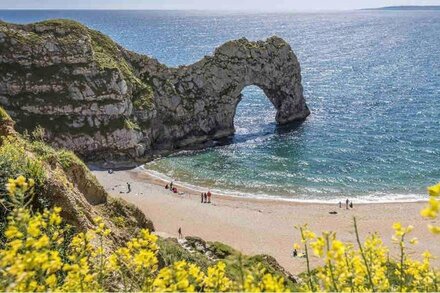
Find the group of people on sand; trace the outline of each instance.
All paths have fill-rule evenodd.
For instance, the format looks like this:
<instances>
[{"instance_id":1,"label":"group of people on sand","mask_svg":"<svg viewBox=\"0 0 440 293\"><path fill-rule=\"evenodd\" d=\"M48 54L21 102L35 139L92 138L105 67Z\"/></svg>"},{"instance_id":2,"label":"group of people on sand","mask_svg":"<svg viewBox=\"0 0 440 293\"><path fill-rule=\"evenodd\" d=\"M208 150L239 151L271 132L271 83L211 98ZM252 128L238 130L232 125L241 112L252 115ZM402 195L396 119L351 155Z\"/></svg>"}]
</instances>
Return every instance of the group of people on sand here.
<instances>
[{"instance_id":1,"label":"group of people on sand","mask_svg":"<svg viewBox=\"0 0 440 293\"><path fill-rule=\"evenodd\" d=\"M173 182L171 182L165 186L165 189L169 189L170 191L174 193L178 193L178 191L176 187L174 186Z\"/></svg>"},{"instance_id":2,"label":"group of people on sand","mask_svg":"<svg viewBox=\"0 0 440 293\"><path fill-rule=\"evenodd\" d=\"M206 192L208 193L201 193L201 203L211 203L211 197L212 195L210 191Z\"/></svg>"},{"instance_id":3,"label":"group of people on sand","mask_svg":"<svg viewBox=\"0 0 440 293\"><path fill-rule=\"evenodd\" d=\"M353 208L353 203L352 201L348 201L350 200L348 199L347 198L345 203L346 209ZM342 208L342 202L339 202L339 208Z\"/></svg>"}]
</instances>

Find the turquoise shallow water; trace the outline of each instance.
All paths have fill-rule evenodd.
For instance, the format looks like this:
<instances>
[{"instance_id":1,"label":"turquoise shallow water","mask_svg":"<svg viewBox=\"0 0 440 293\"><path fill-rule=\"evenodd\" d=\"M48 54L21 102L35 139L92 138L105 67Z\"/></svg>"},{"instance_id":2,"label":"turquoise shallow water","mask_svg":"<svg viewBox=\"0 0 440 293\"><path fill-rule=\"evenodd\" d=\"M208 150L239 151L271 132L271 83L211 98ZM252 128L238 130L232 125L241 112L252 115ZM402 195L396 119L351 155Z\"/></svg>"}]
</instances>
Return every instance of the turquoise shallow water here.
<instances>
[{"instance_id":1,"label":"turquoise shallow water","mask_svg":"<svg viewBox=\"0 0 440 293\"><path fill-rule=\"evenodd\" d=\"M237 132L231 144L194 152L184 152L146 164L146 168L169 176L181 181L237 194L255 194L299 200L338 200L348 196L363 200L419 199L424 197L426 186L440 180L440 67L440 11L357 11L340 13L304 14L265 14L141 11L0 11L0 19L15 22L27 22L56 17L74 18L109 35L129 49L154 56L164 63L174 66L191 63L212 52L214 48L227 40L244 36L250 39L262 39L275 34L284 38L291 44L301 63L305 95L312 114L303 124L279 128L274 122L275 110L259 88L249 87L244 90L244 99L238 106L235 122Z\"/></svg>"}]
</instances>

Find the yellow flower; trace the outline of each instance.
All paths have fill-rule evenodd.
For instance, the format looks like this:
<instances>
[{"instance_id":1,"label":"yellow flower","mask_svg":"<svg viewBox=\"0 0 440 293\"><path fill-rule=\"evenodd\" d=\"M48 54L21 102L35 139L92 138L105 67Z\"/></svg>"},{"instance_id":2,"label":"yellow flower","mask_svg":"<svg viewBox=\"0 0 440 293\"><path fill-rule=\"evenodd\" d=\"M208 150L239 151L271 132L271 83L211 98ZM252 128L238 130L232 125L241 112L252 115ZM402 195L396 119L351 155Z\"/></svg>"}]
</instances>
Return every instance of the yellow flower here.
<instances>
[{"instance_id":1,"label":"yellow flower","mask_svg":"<svg viewBox=\"0 0 440 293\"><path fill-rule=\"evenodd\" d=\"M345 246L342 241L337 240L333 240L331 243L331 250L332 254L335 259L339 259L344 255L345 251Z\"/></svg>"},{"instance_id":2,"label":"yellow flower","mask_svg":"<svg viewBox=\"0 0 440 293\"><path fill-rule=\"evenodd\" d=\"M23 237L23 233L20 232L18 228L18 227L11 225L12 226L8 226L8 227L4 233L6 237L6 238L10 239L17 238L21 238Z\"/></svg>"},{"instance_id":3,"label":"yellow flower","mask_svg":"<svg viewBox=\"0 0 440 293\"><path fill-rule=\"evenodd\" d=\"M316 238L316 234L315 233L311 231L306 229L306 230L303 231L304 237L304 238L309 240L314 239Z\"/></svg>"},{"instance_id":4,"label":"yellow flower","mask_svg":"<svg viewBox=\"0 0 440 293\"><path fill-rule=\"evenodd\" d=\"M322 257L324 253L325 241L323 237L318 237L315 242L310 243L311 248L312 246L313 251L316 256Z\"/></svg>"},{"instance_id":5,"label":"yellow flower","mask_svg":"<svg viewBox=\"0 0 440 293\"><path fill-rule=\"evenodd\" d=\"M9 179L7 184L6 185L6 189L11 196L15 195L16 191L16 185L14 180L13 179Z\"/></svg>"},{"instance_id":6,"label":"yellow flower","mask_svg":"<svg viewBox=\"0 0 440 293\"><path fill-rule=\"evenodd\" d=\"M435 197L440 195L440 183L437 184L429 187L428 186L428 191L429 195Z\"/></svg>"},{"instance_id":7,"label":"yellow flower","mask_svg":"<svg viewBox=\"0 0 440 293\"><path fill-rule=\"evenodd\" d=\"M440 226L428 225L428 227L431 232L431 233L436 234L440 234Z\"/></svg>"},{"instance_id":8,"label":"yellow flower","mask_svg":"<svg viewBox=\"0 0 440 293\"><path fill-rule=\"evenodd\" d=\"M431 259L433 257L431 253L428 251L424 251L422 255L424 257L422 258Z\"/></svg>"},{"instance_id":9,"label":"yellow flower","mask_svg":"<svg viewBox=\"0 0 440 293\"><path fill-rule=\"evenodd\" d=\"M410 242L410 243L414 245L418 243L418 239L415 237L411 239Z\"/></svg>"},{"instance_id":10,"label":"yellow flower","mask_svg":"<svg viewBox=\"0 0 440 293\"><path fill-rule=\"evenodd\" d=\"M395 222L394 224L393 222L392 228L396 231L401 230L402 228L402 226L400 222Z\"/></svg>"},{"instance_id":11,"label":"yellow flower","mask_svg":"<svg viewBox=\"0 0 440 293\"><path fill-rule=\"evenodd\" d=\"M440 208L440 201L436 200L434 197L430 197L428 201L428 206L420 212L423 217L432 218L436 218L439 212Z\"/></svg>"},{"instance_id":12,"label":"yellow flower","mask_svg":"<svg viewBox=\"0 0 440 293\"><path fill-rule=\"evenodd\" d=\"M26 178L24 176L20 175L15 181L15 183L19 186L23 186L26 182Z\"/></svg>"},{"instance_id":13,"label":"yellow flower","mask_svg":"<svg viewBox=\"0 0 440 293\"><path fill-rule=\"evenodd\" d=\"M57 284L57 276L56 278L55 274L53 274L51 275L45 279L45 283L50 287L52 288L53 287Z\"/></svg>"}]
</instances>

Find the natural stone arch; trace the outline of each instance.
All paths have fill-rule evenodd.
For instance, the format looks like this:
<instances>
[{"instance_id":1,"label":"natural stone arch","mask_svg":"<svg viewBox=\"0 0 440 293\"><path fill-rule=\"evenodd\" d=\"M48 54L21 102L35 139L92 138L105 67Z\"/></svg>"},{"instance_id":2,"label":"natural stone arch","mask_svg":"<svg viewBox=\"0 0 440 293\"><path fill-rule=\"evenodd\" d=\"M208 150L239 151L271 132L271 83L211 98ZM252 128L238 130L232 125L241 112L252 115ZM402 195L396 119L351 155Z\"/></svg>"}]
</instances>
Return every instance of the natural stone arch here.
<instances>
[{"instance_id":1,"label":"natural stone arch","mask_svg":"<svg viewBox=\"0 0 440 293\"><path fill-rule=\"evenodd\" d=\"M172 147L182 147L186 145L227 136L234 134L234 126L233 122L237 106L241 98L241 92L247 86L253 85L262 89L276 109L276 122L282 124L305 119L310 113L303 96L303 89L301 83L300 65L289 44L277 37L272 37L265 41L251 42L245 39L228 42L216 49L213 56L208 56L193 65L180 67L169 71L164 79L170 81L174 87L177 95L168 99L158 99L157 109L162 121L178 121L182 125L191 125L187 128L174 125L164 125L161 130L164 144L168 135L179 142Z\"/></svg>"},{"instance_id":2,"label":"natural stone arch","mask_svg":"<svg viewBox=\"0 0 440 293\"><path fill-rule=\"evenodd\" d=\"M303 119L310 113L304 101L299 64L289 45L277 36L264 41L252 42L245 39L228 42L216 49L214 53L191 65L171 69L152 58L126 50L101 33L70 20L50 20L37 23L22 25L0 22L0 104L13 118L19 131L26 130L32 131L38 124L46 129L46 138L55 146L71 149L88 160L148 159L157 154L167 153L229 136L234 133L233 119L242 89L248 85L255 85L261 88L277 110L276 121L281 124Z\"/></svg>"}]
</instances>

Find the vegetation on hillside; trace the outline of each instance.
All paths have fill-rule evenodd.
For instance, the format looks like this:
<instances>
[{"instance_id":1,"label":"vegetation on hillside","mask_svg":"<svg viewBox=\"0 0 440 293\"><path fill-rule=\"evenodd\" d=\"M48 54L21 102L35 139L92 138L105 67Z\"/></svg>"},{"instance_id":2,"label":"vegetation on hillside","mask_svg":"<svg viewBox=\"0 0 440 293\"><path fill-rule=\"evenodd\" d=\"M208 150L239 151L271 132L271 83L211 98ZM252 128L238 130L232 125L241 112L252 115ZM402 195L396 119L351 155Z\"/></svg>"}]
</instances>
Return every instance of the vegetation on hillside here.
<instances>
[{"instance_id":1,"label":"vegetation on hillside","mask_svg":"<svg viewBox=\"0 0 440 293\"><path fill-rule=\"evenodd\" d=\"M8 217L8 224L4 233L6 240L0 252L0 290L5 291L106 291L113 290L136 291L222 291L285 291L284 279L265 272L261 266L256 266L252 270L242 271L243 278L239 281L233 281L227 276L225 262L217 262L204 271L196 264L181 260L159 269L157 236L153 235L146 229L141 230L137 236L114 250L108 251L104 244L111 232L105 225L102 218L94 218L96 227L85 232L78 233L71 238L67 237L60 214L61 209L56 207L52 209L34 213L28 206L34 193L35 182L31 179L27 180L23 175L9 180L6 186L8 197L3 203L11 211Z\"/></svg>"}]
</instances>

